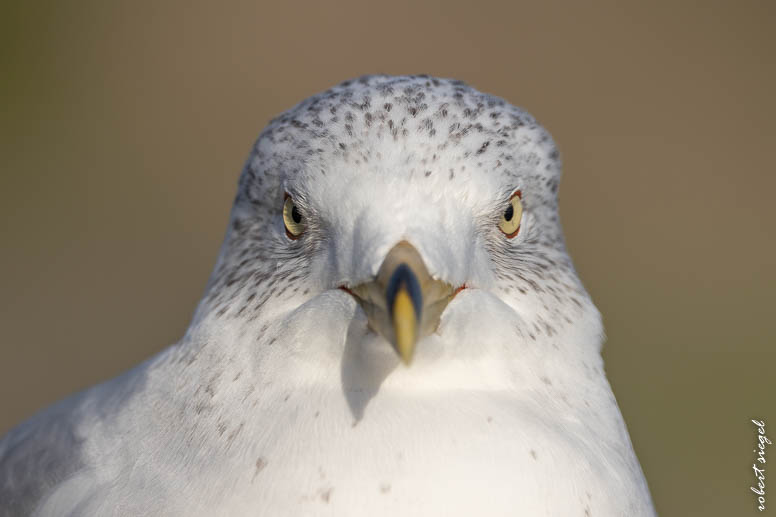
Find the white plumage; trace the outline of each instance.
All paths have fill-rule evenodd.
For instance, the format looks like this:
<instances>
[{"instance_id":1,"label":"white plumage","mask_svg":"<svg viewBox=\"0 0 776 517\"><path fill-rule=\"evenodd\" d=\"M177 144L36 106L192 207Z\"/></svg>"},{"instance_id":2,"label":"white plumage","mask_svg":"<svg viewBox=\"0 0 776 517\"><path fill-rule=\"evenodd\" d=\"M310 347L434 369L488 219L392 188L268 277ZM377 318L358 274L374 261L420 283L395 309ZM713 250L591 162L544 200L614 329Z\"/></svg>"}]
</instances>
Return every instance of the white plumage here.
<instances>
[{"instance_id":1,"label":"white plumage","mask_svg":"<svg viewBox=\"0 0 776 517\"><path fill-rule=\"evenodd\" d=\"M259 139L244 169L222 253L189 329L180 342L118 378L74 396L20 425L0 441L0 515L80 516L133 515L370 515L494 515L654 515L649 492L603 369L600 351L603 334L599 316L576 275L565 249L556 207L560 165L552 139L529 115L497 98L479 93L461 82L425 77L370 76L345 83L301 103L270 123ZM417 342L411 364L406 366L361 307L356 287L371 282L398 242L410 243L434 280L462 289L446 307L435 331ZM507 238L498 226L511 194L519 190L524 210L517 237ZM291 196L305 229L300 238L289 239L283 217L284 196Z\"/></svg>"}]
</instances>

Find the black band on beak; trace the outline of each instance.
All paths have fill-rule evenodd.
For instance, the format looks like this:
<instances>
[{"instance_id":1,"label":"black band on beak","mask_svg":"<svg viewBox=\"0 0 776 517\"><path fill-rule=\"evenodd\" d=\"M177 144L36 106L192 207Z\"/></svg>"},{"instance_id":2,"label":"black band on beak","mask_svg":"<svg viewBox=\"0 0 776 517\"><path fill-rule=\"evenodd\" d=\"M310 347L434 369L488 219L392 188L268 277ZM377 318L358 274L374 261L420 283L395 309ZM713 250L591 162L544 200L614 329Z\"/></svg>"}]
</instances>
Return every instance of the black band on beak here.
<instances>
[{"instance_id":1,"label":"black band on beak","mask_svg":"<svg viewBox=\"0 0 776 517\"><path fill-rule=\"evenodd\" d=\"M393 317L393 308L396 295L402 287L406 290L410 297L418 323L421 319L421 313L423 305L423 298L419 282L416 276L411 269L406 263L402 263L395 269L390 278L386 290L386 300L390 316Z\"/></svg>"}]
</instances>

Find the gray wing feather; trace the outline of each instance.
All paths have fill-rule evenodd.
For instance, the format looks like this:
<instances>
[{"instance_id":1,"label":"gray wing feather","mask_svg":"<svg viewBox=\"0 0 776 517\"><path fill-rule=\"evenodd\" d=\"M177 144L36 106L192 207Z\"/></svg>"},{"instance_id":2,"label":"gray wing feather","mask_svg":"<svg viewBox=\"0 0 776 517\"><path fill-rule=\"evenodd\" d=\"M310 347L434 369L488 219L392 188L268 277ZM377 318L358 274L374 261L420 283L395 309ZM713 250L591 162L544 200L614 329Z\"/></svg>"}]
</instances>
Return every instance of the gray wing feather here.
<instances>
[{"instance_id":1,"label":"gray wing feather","mask_svg":"<svg viewBox=\"0 0 776 517\"><path fill-rule=\"evenodd\" d=\"M58 485L70 477L84 466L81 459L83 438L79 438L73 424L73 409L77 404L76 397L71 397L50 408L43 411L14 429L0 440L0 517L18 517L32 515L41 502Z\"/></svg>"}]
</instances>

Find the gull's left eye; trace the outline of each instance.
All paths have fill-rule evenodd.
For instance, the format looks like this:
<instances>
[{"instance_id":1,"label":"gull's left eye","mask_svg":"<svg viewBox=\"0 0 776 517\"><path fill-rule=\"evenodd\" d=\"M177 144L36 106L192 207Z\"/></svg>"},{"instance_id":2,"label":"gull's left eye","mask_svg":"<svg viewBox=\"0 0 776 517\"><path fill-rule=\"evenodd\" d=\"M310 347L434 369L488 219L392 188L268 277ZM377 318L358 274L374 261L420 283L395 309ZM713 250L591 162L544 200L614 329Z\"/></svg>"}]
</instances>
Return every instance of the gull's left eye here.
<instances>
[{"instance_id":1,"label":"gull's left eye","mask_svg":"<svg viewBox=\"0 0 776 517\"><path fill-rule=\"evenodd\" d=\"M505 234L507 238L514 238L518 233L520 229L520 224L522 216L521 190L516 190L510 198L509 203L502 215L499 225L500 230Z\"/></svg>"},{"instance_id":2,"label":"gull's left eye","mask_svg":"<svg viewBox=\"0 0 776 517\"><path fill-rule=\"evenodd\" d=\"M290 195L286 193L283 208L283 217L286 233L290 239L294 240L300 237L306 228L306 222L303 217L297 206Z\"/></svg>"}]
</instances>

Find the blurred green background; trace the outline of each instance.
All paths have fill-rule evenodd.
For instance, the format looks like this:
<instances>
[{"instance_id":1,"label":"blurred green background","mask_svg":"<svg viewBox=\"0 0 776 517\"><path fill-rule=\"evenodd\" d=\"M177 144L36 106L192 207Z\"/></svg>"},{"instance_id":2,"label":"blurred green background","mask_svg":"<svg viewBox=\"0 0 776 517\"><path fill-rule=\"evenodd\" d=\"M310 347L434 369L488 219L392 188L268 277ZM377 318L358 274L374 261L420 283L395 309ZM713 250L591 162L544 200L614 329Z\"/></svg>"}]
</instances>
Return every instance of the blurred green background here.
<instances>
[{"instance_id":1,"label":"blurred green background","mask_svg":"<svg viewBox=\"0 0 776 517\"><path fill-rule=\"evenodd\" d=\"M772 198L776 190L773 154L776 132L776 5L772 2L362 2L142 2L5 2L0 9L0 237L0 433L66 394L113 376L177 340L184 331L215 260L243 162L259 131L271 117L310 95L347 78L367 73L423 73L459 78L527 109L554 134L565 161L560 208L570 250L582 277L603 315L609 337L604 350L607 370L661 515L732 516L758 513L750 491L755 430L749 419L762 418L776 439L776 361L774 319L776 236ZM776 505L776 448L769 451L766 484L768 507Z\"/></svg>"}]
</instances>

